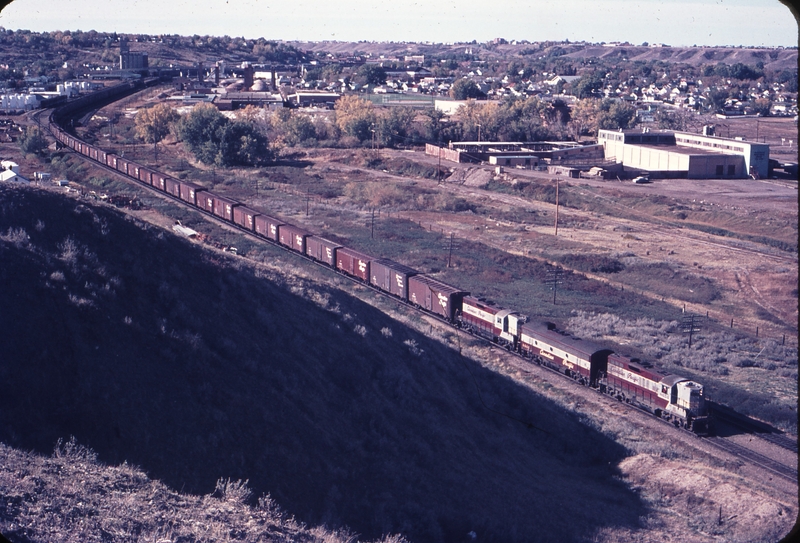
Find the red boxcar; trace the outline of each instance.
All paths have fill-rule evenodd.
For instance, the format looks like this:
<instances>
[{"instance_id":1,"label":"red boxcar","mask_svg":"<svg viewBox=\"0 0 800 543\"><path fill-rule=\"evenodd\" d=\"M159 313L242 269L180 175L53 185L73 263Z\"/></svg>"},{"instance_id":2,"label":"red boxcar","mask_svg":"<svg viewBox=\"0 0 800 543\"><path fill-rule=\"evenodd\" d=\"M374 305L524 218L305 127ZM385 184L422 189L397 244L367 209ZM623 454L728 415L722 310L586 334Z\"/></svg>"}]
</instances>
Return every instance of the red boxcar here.
<instances>
[{"instance_id":1,"label":"red boxcar","mask_svg":"<svg viewBox=\"0 0 800 543\"><path fill-rule=\"evenodd\" d=\"M278 242L301 253L305 253L305 249L306 239L311 233L293 225L285 224L279 226L278 231Z\"/></svg>"},{"instance_id":2,"label":"red boxcar","mask_svg":"<svg viewBox=\"0 0 800 543\"><path fill-rule=\"evenodd\" d=\"M142 182L148 185L152 185L152 179L153 171L149 169L144 167L140 167L138 174L138 179Z\"/></svg>"},{"instance_id":3,"label":"red boxcar","mask_svg":"<svg viewBox=\"0 0 800 543\"><path fill-rule=\"evenodd\" d=\"M379 259L371 261L370 278L371 284L404 300L408 300L408 279L412 276L418 274L416 270L388 259Z\"/></svg>"},{"instance_id":4,"label":"red boxcar","mask_svg":"<svg viewBox=\"0 0 800 543\"><path fill-rule=\"evenodd\" d=\"M152 185L156 188L162 191L167 191L166 182L169 177L161 173L157 173L153 175L152 174L151 179Z\"/></svg>"},{"instance_id":5,"label":"red boxcar","mask_svg":"<svg viewBox=\"0 0 800 543\"><path fill-rule=\"evenodd\" d=\"M408 283L408 300L426 310L440 315L449 321L453 321L456 316L456 312L460 310L464 296L470 295L469 293L441 282L435 279L422 275L416 275L409 278Z\"/></svg>"},{"instance_id":6,"label":"red boxcar","mask_svg":"<svg viewBox=\"0 0 800 543\"><path fill-rule=\"evenodd\" d=\"M128 172L128 162L125 158L121 157L118 157L115 166L117 170L123 173L127 174Z\"/></svg>"},{"instance_id":7,"label":"red boxcar","mask_svg":"<svg viewBox=\"0 0 800 543\"><path fill-rule=\"evenodd\" d=\"M341 245L332 241L316 236L309 236L306 241L306 247L305 251L307 255L320 262L325 263L332 267L336 267L336 260L335 256L336 250L341 247Z\"/></svg>"},{"instance_id":8,"label":"red boxcar","mask_svg":"<svg viewBox=\"0 0 800 543\"><path fill-rule=\"evenodd\" d=\"M217 196L213 193L209 191L203 191L196 195L197 199L197 207L198 207L208 212L213 213L214 207L214 201Z\"/></svg>"},{"instance_id":9,"label":"red boxcar","mask_svg":"<svg viewBox=\"0 0 800 543\"><path fill-rule=\"evenodd\" d=\"M193 205L197 205L198 193L201 191L205 190L203 187L187 181L181 181L179 191L180 189L180 198L185 201Z\"/></svg>"},{"instance_id":10,"label":"red boxcar","mask_svg":"<svg viewBox=\"0 0 800 543\"><path fill-rule=\"evenodd\" d=\"M166 189L165 192L174 196L180 198L180 181L173 178L167 177L165 180Z\"/></svg>"},{"instance_id":11,"label":"red boxcar","mask_svg":"<svg viewBox=\"0 0 800 543\"><path fill-rule=\"evenodd\" d=\"M233 210L233 222L251 231L255 231L255 220L258 215L258 212L244 206L236 206Z\"/></svg>"},{"instance_id":12,"label":"red boxcar","mask_svg":"<svg viewBox=\"0 0 800 543\"><path fill-rule=\"evenodd\" d=\"M233 210L235 206L240 205L237 201L227 198L219 196L214 197L214 208L213 213L217 216L229 221L233 222Z\"/></svg>"},{"instance_id":13,"label":"red boxcar","mask_svg":"<svg viewBox=\"0 0 800 543\"><path fill-rule=\"evenodd\" d=\"M260 214L255 217L255 230L257 234L274 241L279 241L278 234L279 229L284 223L279 220L266 215Z\"/></svg>"},{"instance_id":14,"label":"red boxcar","mask_svg":"<svg viewBox=\"0 0 800 543\"><path fill-rule=\"evenodd\" d=\"M375 259L365 254L348 248L343 248L336 249L336 268L352 276L359 278L368 283L370 276L370 262Z\"/></svg>"}]
</instances>

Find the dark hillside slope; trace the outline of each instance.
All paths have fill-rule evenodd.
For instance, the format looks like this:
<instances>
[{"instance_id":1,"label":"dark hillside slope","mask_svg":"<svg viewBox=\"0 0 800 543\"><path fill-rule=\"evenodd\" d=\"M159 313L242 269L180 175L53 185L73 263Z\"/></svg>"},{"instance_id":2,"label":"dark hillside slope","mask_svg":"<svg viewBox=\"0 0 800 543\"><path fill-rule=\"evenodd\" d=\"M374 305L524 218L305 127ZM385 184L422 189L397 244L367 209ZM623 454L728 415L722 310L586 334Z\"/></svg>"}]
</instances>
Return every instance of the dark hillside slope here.
<instances>
[{"instance_id":1,"label":"dark hillside slope","mask_svg":"<svg viewBox=\"0 0 800 543\"><path fill-rule=\"evenodd\" d=\"M614 467L625 451L550 402L489 371L340 291L281 277L204 250L156 228L140 226L112 208L92 206L59 194L0 186L0 439L14 447L50 454L57 439L73 435L108 464L129 461L178 490L211 493L218 478L247 479L256 496L268 492L287 512L307 523L349 527L368 538L399 531L416 541L456 541L473 529L482 541L581 541L605 525L634 526L645 512L637 496L616 480ZM276 258L293 259L267 247Z\"/></svg>"}]
</instances>

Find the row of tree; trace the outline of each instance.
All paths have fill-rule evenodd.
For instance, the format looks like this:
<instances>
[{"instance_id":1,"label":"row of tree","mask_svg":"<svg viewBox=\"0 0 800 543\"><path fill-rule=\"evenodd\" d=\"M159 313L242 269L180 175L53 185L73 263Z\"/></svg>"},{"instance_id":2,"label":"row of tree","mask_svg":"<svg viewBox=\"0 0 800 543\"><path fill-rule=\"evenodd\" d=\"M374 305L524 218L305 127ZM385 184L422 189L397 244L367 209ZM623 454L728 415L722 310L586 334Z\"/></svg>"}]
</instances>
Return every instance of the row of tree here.
<instances>
[{"instance_id":1,"label":"row of tree","mask_svg":"<svg viewBox=\"0 0 800 543\"><path fill-rule=\"evenodd\" d=\"M596 135L598 129L632 128L637 121L634 107L622 101L607 99L580 99L573 108L558 100L552 102L533 97L513 97L500 101L468 101L452 119L436 109L416 110L406 107L378 108L369 101L354 95L340 97L335 106L332 122L312 118L305 113L295 110L281 110L275 113L266 124L272 140L291 146L340 145L366 145L384 147L400 147L431 142L444 142L469 140L533 142L572 139Z\"/></svg>"}]
</instances>

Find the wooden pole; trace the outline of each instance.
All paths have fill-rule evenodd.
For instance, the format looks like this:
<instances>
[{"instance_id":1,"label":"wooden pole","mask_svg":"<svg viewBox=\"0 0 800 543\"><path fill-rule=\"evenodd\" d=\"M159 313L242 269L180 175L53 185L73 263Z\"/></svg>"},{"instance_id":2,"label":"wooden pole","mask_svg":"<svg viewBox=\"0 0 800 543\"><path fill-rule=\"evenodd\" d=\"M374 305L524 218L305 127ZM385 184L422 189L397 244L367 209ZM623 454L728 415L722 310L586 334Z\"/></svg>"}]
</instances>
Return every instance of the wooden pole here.
<instances>
[{"instance_id":1,"label":"wooden pole","mask_svg":"<svg viewBox=\"0 0 800 543\"><path fill-rule=\"evenodd\" d=\"M557 236L558 230L558 223L559 201L559 181L560 180L556 179L556 200L555 223L555 234L553 235Z\"/></svg>"}]
</instances>

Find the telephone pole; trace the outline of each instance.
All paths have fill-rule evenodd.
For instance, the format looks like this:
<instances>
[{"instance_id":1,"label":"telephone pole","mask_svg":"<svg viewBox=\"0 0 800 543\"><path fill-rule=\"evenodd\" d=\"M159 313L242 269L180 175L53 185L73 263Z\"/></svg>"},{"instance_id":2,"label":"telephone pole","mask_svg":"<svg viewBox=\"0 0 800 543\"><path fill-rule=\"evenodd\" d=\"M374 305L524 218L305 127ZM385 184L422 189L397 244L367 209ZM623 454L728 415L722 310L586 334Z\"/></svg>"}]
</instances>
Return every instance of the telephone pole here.
<instances>
[{"instance_id":1,"label":"telephone pole","mask_svg":"<svg viewBox=\"0 0 800 543\"><path fill-rule=\"evenodd\" d=\"M682 319L682 332L689 334L688 346L691 347L692 343L692 339L694 334L700 331L700 321L701 317L696 315L684 315Z\"/></svg>"},{"instance_id":2,"label":"telephone pole","mask_svg":"<svg viewBox=\"0 0 800 543\"><path fill-rule=\"evenodd\" d=\"M562 283L561 278L563 274L563 269L556 267L549 270L550 277L548 281L552 286L550 287L553 291L553 304L556 305L556 298L557 288L558 284Z\"/></svg>"},{"instance_id":3,"label":"telephone pole","mask_svg":"<svg viewBox=\"0 0 800 543\"><path fill-rule=\"evenodd\" d=\"M555 217L555 234L553 235L557 236L558 230L558 224L559 202L559 180L560 179L556 178L556 199L555 206L556 204Z\"/></svg>"},{"instance_id":4,"label":"telephone pole","mask_svg":"<svg viewBox=\"0 0 800 543\"><path fill-rule=\"evenodd\" d=\"M448 266L446 267L450 268L451 266L452 253L453 249L454 241L454 233L451 232L450 235L449 251L448 262Z\"/></svg>"}]
</instances>

